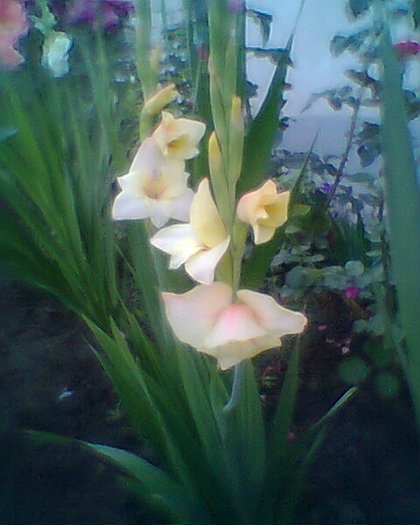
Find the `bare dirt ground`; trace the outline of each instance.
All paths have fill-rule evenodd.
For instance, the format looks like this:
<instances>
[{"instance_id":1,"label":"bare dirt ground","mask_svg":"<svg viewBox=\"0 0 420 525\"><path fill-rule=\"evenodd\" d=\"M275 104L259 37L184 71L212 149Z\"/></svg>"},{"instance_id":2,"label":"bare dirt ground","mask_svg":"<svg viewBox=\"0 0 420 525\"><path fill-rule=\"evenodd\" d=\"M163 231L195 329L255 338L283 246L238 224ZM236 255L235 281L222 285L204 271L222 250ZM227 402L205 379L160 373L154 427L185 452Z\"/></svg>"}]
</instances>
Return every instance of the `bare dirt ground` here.
<instances>
[{"instance_id":1,"label":"bare dirt ground","mask_svg":"<svg viewBox=\"0 0 420 525\"><path fill-rule=\"evenodd\" d=\"M46 295L10 281L0 285L0 480L0 525L157 525L119 483L118 472L79 446L37 443L23 432L28 429L47 431L74 438L136 450L139 446L119 409L118 400L89 347L83 325L56 301ZM416 525L420 518L420 481L419 452L409 399L406 390L393 400L380 400L366 383L355 399L335 418L332 428L310 471L303 503L300 507L296 525ZM311 354L317 356L303 369L299 414L304 421L315 410L321 414L327 405L322 384L317 391L313 386L314 374L334 376L334 365L324 344Z\"/></svg>"}]
</instances>

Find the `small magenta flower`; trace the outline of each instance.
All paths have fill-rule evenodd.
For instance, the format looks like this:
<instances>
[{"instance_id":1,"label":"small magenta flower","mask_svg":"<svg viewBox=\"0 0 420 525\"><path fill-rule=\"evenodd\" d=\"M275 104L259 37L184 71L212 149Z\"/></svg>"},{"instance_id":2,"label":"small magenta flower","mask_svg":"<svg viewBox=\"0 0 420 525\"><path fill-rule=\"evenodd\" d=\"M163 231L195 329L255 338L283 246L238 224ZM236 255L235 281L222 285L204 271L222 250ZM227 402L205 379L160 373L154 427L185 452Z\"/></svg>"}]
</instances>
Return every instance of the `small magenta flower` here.
<instances>
[{"instance_id":1,"label":"small magenta flower","mask_svg":"<svg viewBox=\"0 0 420 525\"><path fill-rule=\"evenodd\" d=\"M185 270L196 281L203 284L212 284L216 267L228 247L230 240L210 192L208 179L204 179L200 184L191 204L190 217L190 224L178 224L167 227L157 232L151 239L150 244L171 255L169 269L176 269L185 263Z\"/></svg>"},{"instance_id":2,"label":"small magenta flower","mask_svg":"<svg viewBox=\"0 0 420 525\"><path fill-rule=\"evenodd\" d=\"M143 219L149 217L154 225L158 228L162 226L171 218L183 221L188 220L190 207L193 196L193 191L187 187L188 173L184 171L185 163L179 160L169 160L165 158L155 140L149 136L141 145L133 160L128 174L118 178L118 182L122 190L115 198L112 211L113 218L117 220L128 220Z\"/></svg>"},{"instance_id":3,"label":"small magenta flower","mask_svg":"<svg viewBox=\"0 0 420 525\"><path fill-rule=\"evenodd\" d=\"M358 287L354 286L350 286L345 289L345 294L348 299L353 299L357 298L360 293L360 289Z\"/></svg>"},{"instance_id":4,"label":"small magenta flower","mask_svg":"<svg viewBox=\"0 0 420 525\"><path fill-rule=\"evenodd\" d=\"M261 187L255 191L246 194L242 196L238 203L237 210L237 214L240 220L252 226L254 234L254 241L256 245L268 242L274 236L275 230L286 222L288 215L288 207L290 196L290 192L277 193L276 185L273 180L269 180Z\"/></svg>"},{"instance_id":5,"label":"small magenta flower","mask_svg":"<svg viewBox=\"0 0 420 525\"><path fill-rule=\"evenodd\" d=\"M183 294L166 293L162 294L169 322L176 336L183 342L190 345L199 351L215 357L221 369L225 370L268 349L281 346L281 337L290 334L298 334L304 330L307 320L303 314L289 310L277 304L271 296L248 290L240 290L236 293L237 298L233 301L233 289L223 282L215 282L208 286L200 285Z\"/></svg>"},{"instance_id":6,"label":"small magenta flower","mask_svg":"<svg viewBox=\"0 0 420 525\"><path fill-rule=\"evenodd\" d=\"M397 52L401 58L409 58L418 54L420 49L420 44L417 42L409 40L405 41L403 41L395 44L394 46Z\"/></svg>"},{"instance_id":7,"label":"small magenta flower","mask_svg":"<svg viewBox=\"0 0 420 525\"><path fill-rule=\"evenodd\" d=\"M20 38L26 34L28 30L28 22L26 13L20 2L16 0L0 0L0 67L4 66L8 68L14 68L20 64L25 60L22 56L15 48Z\"/></svg>"}]
</instances>

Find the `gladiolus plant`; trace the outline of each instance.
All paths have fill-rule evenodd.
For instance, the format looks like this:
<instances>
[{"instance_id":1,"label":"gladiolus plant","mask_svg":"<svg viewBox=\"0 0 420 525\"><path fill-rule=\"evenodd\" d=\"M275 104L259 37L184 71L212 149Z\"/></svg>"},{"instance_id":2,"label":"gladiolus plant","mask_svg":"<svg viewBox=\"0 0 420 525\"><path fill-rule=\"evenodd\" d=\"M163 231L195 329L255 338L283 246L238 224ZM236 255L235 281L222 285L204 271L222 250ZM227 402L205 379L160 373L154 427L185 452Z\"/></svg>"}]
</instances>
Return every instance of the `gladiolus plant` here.
<instances>
[{"instance_id":1,"label":"gladiolus plant","mask_svg":"<svg viewBox=\"0 0 420 525\"><path fill-rule=\"evenodd\" d=\"M0 86L5 111L0 116L0 164L3 197L14 213L0 212L5 231L0 247L2 256L21 277L58 297L86 323L94 352L118 393L139 443L147 444L147 458L115 447L86 443L87 448L118 466L134 493L166 522L200 525L291 524L305 471L324 434L329 417L356 391L350 388L322 419L290 439L299 375L299 354L312 320L303 305L289 309L269 295L262 282L293 207L293 192L279 191L274 180L267 180L267 168L278 125L292 36L285 52L277 54L274 75L259 113L247 116L245 57L245 4L226 0L184 2L192 89L190 105L179 105L182 96L173 83L162 81L152 31L151 1L139 0L136 4L136 74L123 81L111 72L106 60L106 32L95 34L93 47L85 50L75 36L71 50L85 69L75 83L67 64L70 40L63 42L64 64L53 54L42 59L55 74L46 77L47 71L33 60L5 76ZM27 30L27 16L18 1L0 0L0 41L0 61L9 66L23 62L15 47ZM260 362L275 354L288 363L273 411L266 415L261 401L258 371ZM252 286L246 280L249 275L256 277ZM104 2L114 6L131 2ZM57 439L37 432L44 439Z\"/></svg>"}]
</instances>

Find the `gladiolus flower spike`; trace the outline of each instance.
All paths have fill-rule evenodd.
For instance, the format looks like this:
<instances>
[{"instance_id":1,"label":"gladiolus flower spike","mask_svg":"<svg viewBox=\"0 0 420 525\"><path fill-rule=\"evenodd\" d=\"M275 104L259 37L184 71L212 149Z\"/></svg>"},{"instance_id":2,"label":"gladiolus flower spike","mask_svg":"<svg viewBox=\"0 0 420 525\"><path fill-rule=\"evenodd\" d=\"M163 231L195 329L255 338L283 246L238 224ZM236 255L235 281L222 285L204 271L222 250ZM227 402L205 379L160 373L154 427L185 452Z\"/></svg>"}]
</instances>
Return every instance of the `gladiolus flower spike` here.
<instances>
[{"instance_id":1,"label":"gladiolus flower spike","mask_svg":"<svg viewBox=\"0 0 420 525\"><path fill-rule=\"evenodd\" d=\"M162 294L169 322L176 336L183 342L190 345L199 351L215 357L223 371L266 350L281 346L281 339L284 335L301 333L308 322L303 314L289 310L279 305L270 296L249 290L239 290L236 295L237 299L233 303L233 289L223 282L215 282L210 286L200 285L183 294L166 293Z\"/></svg>"}]
</instances>

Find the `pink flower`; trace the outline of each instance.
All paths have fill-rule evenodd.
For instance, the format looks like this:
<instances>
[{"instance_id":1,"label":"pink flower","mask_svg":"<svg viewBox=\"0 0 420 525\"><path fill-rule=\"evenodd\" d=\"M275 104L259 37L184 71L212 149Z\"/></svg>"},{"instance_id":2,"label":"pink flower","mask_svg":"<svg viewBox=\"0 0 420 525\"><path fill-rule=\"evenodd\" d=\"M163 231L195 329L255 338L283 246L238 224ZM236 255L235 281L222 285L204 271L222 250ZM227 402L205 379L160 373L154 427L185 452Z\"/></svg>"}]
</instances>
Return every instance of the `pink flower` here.
<instances>
[{"instance_id":1,"label":"pink flower","mask_svg":"<svg viewBox=\"0 0 420 525\"><path fill-rule=\"evenodd\" d=\"M409 40L405 41L403 41L396 44L394 46L396 50L401 58L405 57L406 58L417 55L420 49L420 44L417 42Z\"/></svg>"},{"instance_id":2,"label":"pink flower","mask_svg":"<svg viewBox=\"0 0 420 525\"><path fill-rule=\"evenodd\" d=\"M345 293L346 297L349 299L353 299L357 298L360 292L360 290L358 287L354 286L350 286L346 288Z\"/></svg>"},{"instance_id":3,"label":"pink flower","mask_svg":"<svg viewBox=\"0 0 420 525\"><path fill-rule=\"evenodd\" d=\"M28 30L28 22L25 10L17 0L0 0L0 64L13 69L25 60L22 56L15 48L20 38L26 34Z\"/></svg>"},{"instance_id":4,"label":"pink flower","mask_svg":"<svg viewBox=\"0 0 420 525\"><path fill-rule=\"evenodd\" d=\"M280 338L286 335L301 333L308 322L303 314L289 310L277 304L272 297L249 290L239 290L234 301L232 287L222 282L215 282L210 285L200 285L183 294L162 293L169 322L176 336L183 342L190 345L199 351L215 357L223 371L266 350L281 346Z\"/></svg>"}]
</instances>

